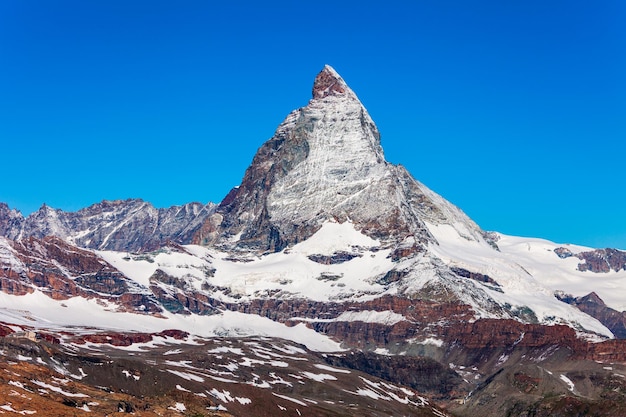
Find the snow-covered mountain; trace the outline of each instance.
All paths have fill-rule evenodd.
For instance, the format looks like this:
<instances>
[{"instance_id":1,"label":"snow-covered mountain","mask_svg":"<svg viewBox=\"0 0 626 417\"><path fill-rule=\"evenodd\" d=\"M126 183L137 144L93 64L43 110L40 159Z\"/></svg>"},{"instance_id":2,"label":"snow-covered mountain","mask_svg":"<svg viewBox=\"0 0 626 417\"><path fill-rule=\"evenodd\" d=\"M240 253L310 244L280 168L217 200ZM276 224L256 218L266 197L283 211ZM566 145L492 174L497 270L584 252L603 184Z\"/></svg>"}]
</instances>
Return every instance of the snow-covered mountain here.
<instances>
[{"instance_id":1,"label":"snow-covered mountain","mask_svg":"<svg viewBox=\"0 0 626 417\"><path fill-rule=\"evenodd\" d=\"M626 337L626 253L614 250L598 250L485 232L455 206L420 183L403 168L386 162L377 128L359 99L335 70L327 66L316 76L311 102L289 114L273 136L260 147L242 181L219 205L193 203L161 210L141 200L105 201L71 214L45 206L26 218L0 203L0 320L16 330L32 329L54 333L64 344L87 334L158 334L172 328L203 338L255 336L286 339L317 352L356 350L368 355L382 354L438 361L423 375L441 374L441 365L463 378L437 392L448 400L457 399L494 381L494 372L521 367L530 374L536 364L554 370L570 361L626 361L625 342L612 339ZM367 360L332 359L368 372L381 369L370 355ZM550 390L572 392L565 380L544 375ZM501 415L500 410L484 408L486 415ZM113 336L93 337L101 344ZM596 398L587 383L587 398Z\"/></svg>"}]
</instances>

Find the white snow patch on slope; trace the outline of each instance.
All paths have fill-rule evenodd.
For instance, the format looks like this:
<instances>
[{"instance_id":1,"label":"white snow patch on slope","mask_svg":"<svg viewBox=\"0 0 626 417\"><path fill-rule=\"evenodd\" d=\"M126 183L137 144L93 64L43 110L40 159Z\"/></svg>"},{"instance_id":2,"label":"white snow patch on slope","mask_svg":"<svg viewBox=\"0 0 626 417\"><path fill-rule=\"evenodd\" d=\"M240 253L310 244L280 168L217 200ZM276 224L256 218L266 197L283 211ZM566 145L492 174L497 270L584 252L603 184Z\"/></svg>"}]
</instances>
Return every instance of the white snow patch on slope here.
<instances>
[{"instance_id":1,"label":"white snow patch on slope","mask_svg":"<svg viewBox=\"0 0 626 417\"><path fill-rule=\"evenodd\" d=\"M524 238L504 235L500 235L498 245L503 253L512 257L539 281L544 285L552 290L561 290L576 296L584 296L594 291L610 307L619 311L626 311L626 271L599 273L588 271L583 272L578 270L578 264L584 262L576 257L561 259L554 253L554 249L564 247L575 253L594 250L581 246L557 244L543 239Z\"/></svg>"},{"instance_id":2,"label":"white snow patch on slope","mask_svg":"<svg viewBox=\"0 0 626 417\"><path fill-rule=\"evenodd\" d=\"M186 406L182 403L178 402L173 406L168 407L168 409L176 411L180 413L182 413L186 411Z\"/></svg>"},{"instance_id":3,"label":"white snow patch on slope","mask_svg":"<svg viewBox=\"0 0 626 417\"><path fill-rule=\"evenodd\" d=\"M209 316L189 315L179 315L167 312L162 313L165 318L130 313L112 312L94 301L76 297L58 302L37 291L33 293L21 296L10 295L0 292L0 321L32 326L37 328L62 329L69 326L74 327L73 331L78 331L77 327L93 327L109 331L157 333L167 329L175 328L200 336L210 337L221 336L263 336L280 338L304 345L315 351L341 351L339 344L307 327L303 323L290 327L261 316L228 311ZM29 306L29 311L23 310L24 306Z\"/></svg>"},{"instance_id":4,"label":"white snow patch on slope","mask_svg":"<svg viewBox=\"0 0 626 417\"><path fill-rule=\"evenodd\" d=\"M338 223L333 221L328 221L312 236L306 240L296 245L292 248L291 252L301 253L305 255L319 254L322 255L331 255L339 251L349 251L355 246L367 248L380 246L380 242L369 237L356 230L351 222Z\"/></svg>"},{"instance_id":5,"label":"white snow patch on slope","mask_svg":"<svg viewBox=\"0 0 626 417\"><path fill-rule=\"evenodd\" d=\"M345 369L335 368L330 366L319 364L315 364L314 366L319 369L337 373L349 374L352 372L349 370Z\"/></svg>"},{"instance_id":6,"label":"white snow patch on slope","mask_svg":"<svg viewBox=\"0 0 626 417\"><path fill-rule=\"evenodd\" d=\"M7 404L2 405L1 404L0 409L14 413L16 413L22 415L30 415L38 413L36 412L38 411L30 410L23 410L19 411L13 408L11 403L7 403Z\"/></svg>"},{"instance_id":7,"label":"white snow patch on slope","mask_svg":"<svg viewBox=\"0 0 626 417\"><path fill-rule=\"evenodd\" d=\"M344 300L351 297L374 298L385 290L384 286L376 283L374 278L386 273L394 267L394 262L388 257L390 250L370 251L366 249L379 244L375 241L355 230L351 222L340 224L328 222L312 237L287 251L270 254L252 259L248 262L234 262L227 254L205 250L205 257L210 256L212 260L212 265L216 270L214 277L208 278L207 282L216 286L229 288L239 298L214 293L215 297L239 302L255 298L260 293L280 291L275 297L288 298L299 298L303 297L316 301ZM308 259L309 254L334 254L337 250L352 251L357 248L360 255L349 261L337 264L324 265ZM199 255L205 249L186 245L186 249ZM342 237L334 244L333 231L338 231ZM329 275L333 279L326 279Z\"/></svg>"},{"instance_id":8,"label":"white snow patch on slope","mask_svg":"<svg viewBox=\"0 0 626 417\"><path fill-rule=\"evenodd\" d=\"M319 382L323 382L326 380L338 380L335 376L323 373L319 374L312 373L307 371L301 373L303 376L309 379Z\"/></svg>"},{"instance_id":9,"label":"white snow patch on slope","mask_svg":"<svg viewBox=\"0 0 626 417\"><path fill-rule=\"evenodd\" d=\"M31 380L32 383L41 387L61 394L68 397L74 397L81 398L88 397L88 395L80 393L73 393L65 391L61 388L41 381L35 380Z\"/></svg>"},{"instance_id":10,"label":"white snow patch on slope","mask_svg":"<svg viewBox=\"0 0 626 417\"><path fill-rule=\"evenodd\" d=\"M272 393L274 396L290 401L305 407L308 407L308 405L302 401L296 399L285 395L281 395L276 393Z\"/></svg>"},{"instance_id":11,"label":"white snow patch on slope","mask_svg":"<svg viewBox=\"0 0 626 417\"><path fill-rule=\"evenodd\" d=\"M573 382L566 376L562 374L561 373L560 378L568 387L568 390L572 392L576 391L575 390L575 386Z\"/></svg>"},{"instance_id":12,"label":"white snow patch on slope","mask_svg":"<svg viewBox=\"0 0 626 417\"><path fill-rule=\"evenodd\" d=\"M536 315L539 321L545 324L554 324L564 321L574 326L578 324L587 330L601 334L607 337L613 337L612 333L597 320L575 308L558 300L554 296L555 287L546 285L545 278L551 274L559 267L561 259L553 253L545 257L525 256L520 253L520 248L532 248L538 241L526 239L525 243L521 244L522 238L510 238L504 237L497 243L502 251L497 251L483 240L469 240L459 235L456 229L449 225L437 225L426 223L429 230L440 245L431 244L429 248L433 254L452 267L458 267L487 275L498 283L502 292L496 291L476 282L475 285L480 286L494 299L502 305L507 304L513 306L530 308ZM568 291L567 281L561 280L559 284L561 290ZM544 246L543 251L549 253ZM511 242L518 242L513 246Z\"/></svg>"}]
</instances>

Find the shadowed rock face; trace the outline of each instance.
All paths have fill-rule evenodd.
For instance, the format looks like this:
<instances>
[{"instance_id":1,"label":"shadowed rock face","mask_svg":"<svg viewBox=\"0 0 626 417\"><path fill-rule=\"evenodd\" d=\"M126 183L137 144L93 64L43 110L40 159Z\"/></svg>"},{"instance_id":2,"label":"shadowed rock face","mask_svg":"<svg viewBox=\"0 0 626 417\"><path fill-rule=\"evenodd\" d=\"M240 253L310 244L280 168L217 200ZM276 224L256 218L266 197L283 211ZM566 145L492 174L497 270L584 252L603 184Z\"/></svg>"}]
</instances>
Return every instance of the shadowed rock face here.
<instances>
[{"instance_id":1,"label":"shadowed rock face","mask_svg":"<svg viewBox=\"0 0 626 417\"><path fill-rule=\"evenodd\" d=\"M594 292L582 297L575 297L568 295L559 294L558 296L562 301L575 306L580 310L599 320L603 324L612 331L616 338L622 339L626 339L626 312L621 312L607 306L601 298Z\"/></svg>"},{"instance_id":2,"label":"shadowed rock face","mask_svg":"<svg viewBox=\"0 0 626 417\"><path fill-rule=\"evenodd\" d=\"M6 203L0 202L0 236L4 236L10 239L14 239L18 237L22 228L24 222L24 218L20 212L16 210L11 210Z\"/></svg>"}]
</instances>

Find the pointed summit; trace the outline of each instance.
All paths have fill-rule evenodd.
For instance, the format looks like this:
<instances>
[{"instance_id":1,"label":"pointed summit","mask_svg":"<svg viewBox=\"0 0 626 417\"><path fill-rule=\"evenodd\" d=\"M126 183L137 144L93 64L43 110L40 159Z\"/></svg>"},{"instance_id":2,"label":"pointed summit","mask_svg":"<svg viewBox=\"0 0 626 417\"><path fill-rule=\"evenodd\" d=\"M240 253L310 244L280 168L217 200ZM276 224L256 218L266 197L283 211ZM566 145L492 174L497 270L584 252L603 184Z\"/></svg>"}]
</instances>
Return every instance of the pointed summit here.
<instances>
[{"instance_id":1,"label":"pointed summit","mask_svg":"<svg viewBox=\"0 0 626 417\"><path fill-rule=\"evenodd\" d=\"M312 94L314 99L319 99L334 95L343 95L347 93L351 93L350 89L342 78L331 66L325 65L324 69L317 75L314 84Z\"/></svg>"},{"instance_id":2,"label":"pointed summit","mask_svg":"<svg viewBox=\"0 0 626 417\"><path fill-rule=\"evenodd\" d=\"M470 234L478 234L478 227L443 199L418 183L401 167L390 164L385 160L378 130L362 103L335 70L327 65L316 77L313 89L313 98L306 106L291 112L268 141L259 148L239 187L232 190L193 238L196 243L212 245L216 243L228 249L250 250L262 253L278 251L309 238L327 221L351 222L357 230L391 247L407 239L423 248L432 238L428 231L424 221L466 224Z\"/></svg>"}]
</instances>

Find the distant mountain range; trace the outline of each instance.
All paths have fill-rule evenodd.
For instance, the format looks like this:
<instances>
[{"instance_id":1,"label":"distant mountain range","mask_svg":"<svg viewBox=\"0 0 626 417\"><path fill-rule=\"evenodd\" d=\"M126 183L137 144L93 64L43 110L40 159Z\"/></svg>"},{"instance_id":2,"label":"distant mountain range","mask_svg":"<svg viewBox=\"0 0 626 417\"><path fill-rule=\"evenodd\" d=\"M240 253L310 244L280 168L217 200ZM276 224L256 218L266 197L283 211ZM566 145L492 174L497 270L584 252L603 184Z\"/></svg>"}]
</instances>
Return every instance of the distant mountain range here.
<instances>
[{"instance_id":1,"label":"distant mountain range","mask_svg":"<svg viewBox=\"0 0 626 417\"><path fill-rule=\"evenodd\" d=\"M36 403L60 413L109 406L132 412L209 415L406 415L460 416L543 415L626 415L626 252L610 249L600 250L484 231L460 210L413 178L404 167L386 162L377 128L361 102L336 71L327 65L316 77L311 102L289 114L270 139L259 148L241 183L219 205L194 203L159 210L142 200L104 201L73 213L44 206L26 218L0 202L0 333L6 336L2 353L10 363L21 363L34 376L18 381L6 378L2 389L37 398ZM78 400L57 379L69 380L98 401ZM92 390L104 387L111 391L95 395ZM108 370L99 377L94 365ZM169 354L179 362L162 360ZM37 333L34 341L22 335ZM59 398L47 394L62 391Z\"/></svg>"}]
</instances>

